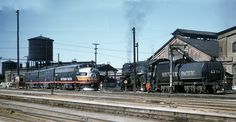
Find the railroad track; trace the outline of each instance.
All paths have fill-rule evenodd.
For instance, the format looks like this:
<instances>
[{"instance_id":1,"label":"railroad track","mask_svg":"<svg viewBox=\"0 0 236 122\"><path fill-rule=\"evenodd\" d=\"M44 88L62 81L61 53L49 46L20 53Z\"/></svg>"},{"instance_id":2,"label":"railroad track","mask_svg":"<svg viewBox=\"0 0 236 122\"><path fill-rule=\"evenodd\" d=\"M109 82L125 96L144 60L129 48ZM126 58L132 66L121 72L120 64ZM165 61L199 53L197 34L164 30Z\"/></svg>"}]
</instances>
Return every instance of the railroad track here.
<instances>
[{"instance_id":1,"label":"railroad track","mask_svg":"<svg viewBox=\"0 0 236 122\"><path fill-rule=\"evenodd\" d=\"M94 94L94 95L89 94L83 95L85 94L75 95L76 96L84 99L101 101L106 100L111 102L116 101L128 103L138 103L151 104L155 106L164 106L162 107L168 106L173 108L182 107L180 108L185 108L198 109L206 111L220 112L224 113L227 112L231 114L236 114L236 99L215 99L209 98L211 99L201 98L191 98L185 97L187 98L177 97L170 97L172 98L167 97L163 97L157 96L158 97L148 96L141 96L119 95L103 94L98 95ZM62 95L64 94L60 94L58 95Z\"/></svg>"},{"instance_id":2,"label":"railroad track","mask_svg":"<svg viewBox=\"0 0 236 122\"><path fill-rule=\"evenodd\" d=\"M235 102L219 101L211 101L207 100L207 101L200 99L191 100L187 99L183 100L177 99L167 99L159 101L158 102L154 100L149 100L145 102L150 103L159 104L163 106L169 105L169 107L176 108L182 108L186 109L188 108L194 110L199 110L209 112L213 112L220 113L224 114L227 113L231 115L235 115L236 117L236 106Z\"/></svg>"},{"instance_id":3,"label":"railroad track","mask_svg":"<svg viewBox=\"0 0 236 122\"><path fill-rule=\"evenodd\" d=\"M141 118L123 117L118 117L110 114L106 114L98 113L100 114L89 112L79 111L76 109L71 109L60 107L36 104L32 103L27 103L14 101L4 100L0 99L0 120L1 118L6 121L26 122L30 122L34 121L39 122L49 122L47 121L54 122L79 122L77 121L84 122L110 122L115 121L113 122L126 121L132 121L141 122L145 120ZM146 119L147 122L153 122L156 120Z\"/></svg>"},{"instance_id":4,"label":"railroad track","mask_svg":"<svg viewBox=\"0 0 236 122\"><path fill-rule=\"evenodd\" d=\"M80 100L91 101L99 103L103 103L103 102L115 104L120 105L128 105L145 106L154 107L152 108L158 107L167 108L175 110L182 110L182 111L186 110L197 111L201 113L205 116L204 113L215 113L219 115L221 114L224 116L231 116L236 118L236 102L235 104L236 99L217 99L195 98L190 97L192 98L185 97L187 98L179 97L165 97L155 96L157 97L151 96L140 96L130 95L110 94L105 94L98 92L94 92L81 93L77 93L71 92L71 94L59 92L56 92L55 95L49 95L49 93L41 92L32 92L22 91L21 93L17 92L17 94L32 96L42 96L51 98L70 99L78 99Z\"/></svg>"},{"instance_id":5,"label":"railroad track","mask_svg":"<svg viewBox=\"0 0 236 122\"><path fill-rule=\"evenodd\" d=\"M108 122L108 120L105 120L97 118L93 118L85 116L80 116L75 114L65 113L67 112L58 111L57 108L48 106L48 108L42 107L43 106L38 107L34 105L34 106L25 105L21 104L13 104L12 102L6 101L2 101L1 99L0 104L1 102L0 107L1 105L0 112L1 110L0 116L4 116L5 118L9 118L14 120L30 122L34 121L41 122L49 121L54 122L59 122L59 121L63 122L67 121L74 122L82 121L80 122L89 122L87 121L94 122Z\"/></svg>"},{"instance_id":6,"label":"railroad track","mask_svg":"<svg viewBox=\"0 0 236 122\"><path fill-rule=\"evenodd\" d=\"M64 91L66 92L56 92L55 95L71 97L79 97L84 99L97 100L107 100L114 101L118 100L121 101L147 103L157 104L162 103L169 103L169 104L173 103L180 104L182 103L192 105L196 105L207 106L209 105L214 106L218 106L229 107L236 106L236 96L235 99L228 98L230 99L222 98L223 99L215 98L202 98L196 97L198 98L188 97L179 97L159 96L147 96L144 94L139 95L133 94L129 94L127 95L123 93L119 94L115 93L114 94L110 93L96 92L70 92ZM40 91L21 91L23 90L17 91L12 91L6 90L5 93L21 94L26 95L39 96L46 95L50 95L50 92ZM5 91L1 91L2 94Z\"/></svg>"},{"instance_id":7,"label":"railroad track","mask_svg":"<svg viewBox=\"0 0 236 122\"><path fill-rule=\"evenodd\" d=\"M79 91L61 90L54 90L54 93L59 94L64 94L75 95L79 94L90 95L106 95L113 96L111 95L120 96L130 96L147 97L155 97L176 98L194 98L219 99L236 99L236 91L228 94L194 94L176 93L172 94L166 93L155 93L137 92L120 92L102 91ZM0 89L1 92L12 92L22 94L22 93L26 93L30 91L31 93L42 94L50 94L51 92L51 90L49 89L29 89L25 90L23 89L19 90L13 89L9 90L5 89Z\"/></svg>"},{"instance_id":8,"label":"railroad track","mask_svg":"<svg viewBox=\"0 0 236 122\"><path fill-rule=\"evenodd\" d=\"M64 97L64 96L73 98L76 97L83 99L95 101L108 101L112 102L116 101L120 102L117 104L126 103L141 103L153 105L158 106L168 106L174 108L180 107L196 109L200 109L216 111L221 111L233 113L236 113L236 99L216 99L196 98L191 98L185 97L187 98L177 97L165 97L155 96L157 97L151 96L138 96L127 94L129 95L121 94L112 94L110 93L106 94L98 92L89 92L81 93L74 94L74 92L69 92L63 93L57 92L59 93L54 93L59 96ZM48 95L51 93L43 92L39 92L35 91L31 92L25 91L21 91L23 92L16 92L17 94L22 93L21 94L37 96L44 95Z\"/></svg>"}]
</instances>

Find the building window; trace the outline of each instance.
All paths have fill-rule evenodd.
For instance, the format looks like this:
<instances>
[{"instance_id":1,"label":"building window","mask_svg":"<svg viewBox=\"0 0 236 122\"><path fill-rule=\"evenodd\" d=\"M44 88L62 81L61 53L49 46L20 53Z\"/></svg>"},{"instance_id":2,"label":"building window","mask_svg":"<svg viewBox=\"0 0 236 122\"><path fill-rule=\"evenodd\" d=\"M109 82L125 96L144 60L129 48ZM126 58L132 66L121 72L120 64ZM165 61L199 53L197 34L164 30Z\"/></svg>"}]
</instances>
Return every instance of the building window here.
<instances>
[{"instance_id":1,"label":"building window","mask_svg":"<svg viewBox=\"0 0 236 122\"><path fill-rule=\"evenodd\" d=\"M232 67L233 69L232 70L234 75L236 75L236 65L235 63Z\"/></svg>"},{"instance_id":2,"label":"building window","mask_svg":"<svg viewBox=\"0 0 236 122\"><path fill-rule=\"evenodd\" d=\"M219 47L219 52L222 52L223 51L222 47Z\"/></svg>"},{"instance_id":3,"label":"building window","mask_svg":"<svg viewBox=\"0 0 236 122\"><path fill-rule=\"evenodd\" d=\"M232 52L236 52L236 43L235 41L232 45Z\"/></svg>"}]
</instances>

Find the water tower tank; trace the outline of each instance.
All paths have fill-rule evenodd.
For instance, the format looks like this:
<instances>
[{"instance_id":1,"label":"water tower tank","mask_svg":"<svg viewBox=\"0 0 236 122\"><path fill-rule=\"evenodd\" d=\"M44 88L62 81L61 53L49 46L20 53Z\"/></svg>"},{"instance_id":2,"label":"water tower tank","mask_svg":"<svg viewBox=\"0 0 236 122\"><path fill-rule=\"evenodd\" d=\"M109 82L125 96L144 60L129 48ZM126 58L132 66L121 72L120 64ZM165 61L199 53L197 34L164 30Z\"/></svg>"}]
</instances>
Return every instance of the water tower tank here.
<instances>
[{"instance_id":1,"label":"water tower tank","mask_svg":"<svg viewBox=\"0 0 236 122\"><path fill-rule=\"evenodd\" d=\"M51 39L46 37L41 36L37 36L39 37L36 37L28 39L29 43L29 60L34 61L53 61L53 41L55 41Z\"/></svg>"}]
</instances>

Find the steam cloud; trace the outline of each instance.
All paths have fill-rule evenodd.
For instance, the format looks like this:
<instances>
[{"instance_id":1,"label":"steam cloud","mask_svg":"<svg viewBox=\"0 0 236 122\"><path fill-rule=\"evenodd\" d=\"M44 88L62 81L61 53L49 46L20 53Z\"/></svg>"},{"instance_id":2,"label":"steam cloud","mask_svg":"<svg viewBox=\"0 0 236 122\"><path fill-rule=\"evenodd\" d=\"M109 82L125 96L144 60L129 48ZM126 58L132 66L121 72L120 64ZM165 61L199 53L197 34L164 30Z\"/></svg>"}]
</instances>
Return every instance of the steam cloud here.
<instances>
[{"instance_id":1,"label":"steam cloud","mask_svg":"<svg viewBox=\"0 0 236 122\"><path fill-rule=\"evenodd\" d=\"M136 28L136 32L140 32L144 23L145 23L145 19L148 13L151 11L152 7L154 1L152 0L128 0L124 2L125 13L126 12L125 16L128 22L129 28L128 34L129 36L127 46L127 59L130 61L132 49L132 39L130 35L132 34L132 30L131 32L132 27L134 27Z\"/></svg>"}]
</instances>

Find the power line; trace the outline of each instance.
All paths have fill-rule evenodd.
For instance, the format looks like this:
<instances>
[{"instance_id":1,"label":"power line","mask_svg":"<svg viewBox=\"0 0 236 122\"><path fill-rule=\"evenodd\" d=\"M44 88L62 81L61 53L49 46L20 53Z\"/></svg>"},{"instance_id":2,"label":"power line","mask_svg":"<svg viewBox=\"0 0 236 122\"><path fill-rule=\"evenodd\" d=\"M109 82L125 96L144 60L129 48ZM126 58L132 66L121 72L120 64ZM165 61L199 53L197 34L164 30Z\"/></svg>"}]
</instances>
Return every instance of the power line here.
<instances>
[{"instance_id":1,"label":"power line","mask_svg":"<svg viewBox=\"0 0 236 122\"><path fill-rule=\"evenodd\" d=\"M55 42L55 44L57 44L65 46L80 47L83 48L91 49L91 47L83 46L76 44L71 44L58 42Z\"/></svg>"},{"instance_id":2,"label":"power line","mask_svg":"<svg viewBox=\"0 0 236 122\"><path fill-rule=\"evenodd\" d=\"M111 55L102 53L96 53L100 55L107 56L115 58L118 58L121 59L119 58L126 59L126 58L115 55L117 56L114 55ZM75 52L76 53L79 51L74 49L58 48L54 48L56 49L60 49L61 50L62 49L64 51ZM80 52L85 53L91 53L91 54L95 52L84 51L80 51ZM99 47L99 49L100 49L100 48Z\"/></svg>"},{"instance_id":3,"label":"power line","mask_svg":"<svg viewBox=\"0 0 236 122\"><path fill-rule=\"evenodd\" d=\"M8 49L6 50L11 49L16 49L16 47L4 47L0 48L2 50ZM22 48L29 48L27 47L19 47Z\"/></svg>"},{"instance_id":4,"label":"power line","mask_svg":"<svg viewBox=\"0 0 236 122\"><path fill-rule=\"evenodd\" d=\"M72 49L60 48L54 48L54 49L66 51L70 51L73 52L78 53L78 51L79 50ZM88 53L93 53L95 52L83 51L79 51L79 52Z\"/></svg>"},{"instance_id":5,"label":"power line","mask_svg":"<svg viewBox=\"0 0 236 122\"><path fill-rule=\"evenodd\" d=\"M4 61L13 60L17 60L17 58L0 58L0 60L6 60ZM28 60L26 59L18 59L21 60Z\"/></svg>"},{"instance_id":6,"label":"power line","mask_svg":"<svg viewBox=\"0 0 236 122\"><path fill-rule=\"evenodd\" d=\"M102 53L98 53L101 55L107 56L115 58L117 58L121 59L122 58L123 59L127 59L123 57L111 55Z\"/></svg>"},{"instance_id":7,"label":"power line","mask_svg":"<svg viewBox=\"0 0 236 122\"><path fill-rule=\"evenodd\" d=\"M126 59L126 58L118 56L112 55L101 53L96 53L100 55L107 56L117 58L121 58ZM63 51L66 51L73 52L77 53L77 50L72 49L60 48L54 48L57 49L63 49ZM91 53L91 54L95 52L81 51L79 52L86 53ZM99 49L100 49L100 48L99 47Z\"/></svg>"},{"instance_id":8,"label":"power line","mask_svg":"<svg viewBox=\"0 0 236 122\"><path fill-rule=\"evenodd\" d=\"M85 48L90 49L91 49L91 47L83 46L76 44L71 44L63 43L55 42L55 44L66 46L77 47ZM109 51L123 53L131 53L132 51L119 50L115 49L100 48L99 48L101 50ZM148 52L140 52L138 53L146 54L150 54L150 55L154 53Z\"/></svg>"},{"instance_id":9,"label":"power line","mask_svg":"<svg viewBox=\"0 0 236 122\"><path fill-rule=\"evenodd\" d=\"M102 56L107 56L112 58L123 59L127 59L125 58L120 56L107 54L101 53L96 53ZM74 49L60 48L55 48L53 49L60 50L71 52L78 53L78 51L79 50ZM82 50L84 51L79 51L80 52L83 54L89 53L92 54L95 52L86 51ZM18 59L12 58L3 58L0 60L16 60ZM19 59L22 60L28 60L26 59Z\"/></svg>"}]
</instances>

